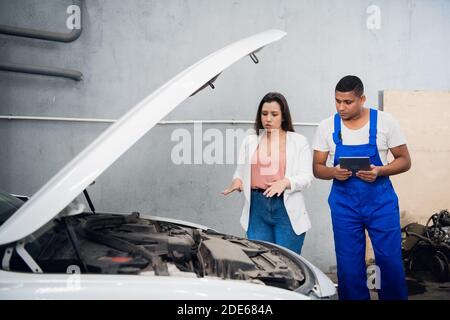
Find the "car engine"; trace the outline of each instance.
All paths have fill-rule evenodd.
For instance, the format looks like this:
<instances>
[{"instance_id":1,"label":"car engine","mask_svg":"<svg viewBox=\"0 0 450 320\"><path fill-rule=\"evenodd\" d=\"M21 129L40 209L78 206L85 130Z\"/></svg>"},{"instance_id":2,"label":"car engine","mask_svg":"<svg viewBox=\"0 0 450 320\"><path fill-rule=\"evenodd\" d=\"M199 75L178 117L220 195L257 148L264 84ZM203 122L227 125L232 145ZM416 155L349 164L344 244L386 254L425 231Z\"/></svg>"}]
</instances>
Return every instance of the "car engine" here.
<instances>
[{"instance_id":1,"label":"car engine","mask_svg":"<svg viewBox=\"0 0 450 320\"><path fill-rule=\"evenodd\" d=\"M416 277L423 277L428 280L432 280L441 282L450 281L450 214L447 210L443 210L438 213L433 214L428 220L426 225L415 223L408 224L402 230L403 234L402 247L403 258L407 274Z\"/></svg>"},{"instance_id":2,"label":"car engine","mask_svg":"<svg viewBox=\"0 0 450 320\"><path fill-rule=\"evenodd\" d=\"M210 230L204 230L173 223L141 218L138 212L128 215L83 213L73 216L60 217L52 221L52 225L48 230L27 243L25 248L40 267L44 273L66 273L69 267L77 266L82 273L109 274L127 274L165 276L219 277L225 279L245 280L296 291L305 281L305 274L300 265L281 250L242 238L223 234ZM10 270L29 271L31 270L15 252L11 257Z\"/></svg>"}]
</instances>

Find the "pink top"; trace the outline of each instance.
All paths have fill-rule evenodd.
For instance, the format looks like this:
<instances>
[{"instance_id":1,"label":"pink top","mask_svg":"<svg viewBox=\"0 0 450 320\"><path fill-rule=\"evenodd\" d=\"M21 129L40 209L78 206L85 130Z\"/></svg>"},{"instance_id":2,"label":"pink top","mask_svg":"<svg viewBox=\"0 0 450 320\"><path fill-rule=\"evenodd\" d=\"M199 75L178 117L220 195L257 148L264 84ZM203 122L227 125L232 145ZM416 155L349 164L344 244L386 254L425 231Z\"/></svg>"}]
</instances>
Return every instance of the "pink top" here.
<instances>
[{"instance_id":1,"label":"pink top","mask_svg":"<svg viewBox=\"0 0 450 320\"><path fill-rule=\"evenodd\" d=\"M266 189L269 187L266 183L277 181L283 179L285 176L286 158L285 145L281 144L278 153L274 150L269 157L263 152L258 151L260 150L259 145L252 158L251 165L251 188L255 188Z\"/></svg>"}]
</instances>

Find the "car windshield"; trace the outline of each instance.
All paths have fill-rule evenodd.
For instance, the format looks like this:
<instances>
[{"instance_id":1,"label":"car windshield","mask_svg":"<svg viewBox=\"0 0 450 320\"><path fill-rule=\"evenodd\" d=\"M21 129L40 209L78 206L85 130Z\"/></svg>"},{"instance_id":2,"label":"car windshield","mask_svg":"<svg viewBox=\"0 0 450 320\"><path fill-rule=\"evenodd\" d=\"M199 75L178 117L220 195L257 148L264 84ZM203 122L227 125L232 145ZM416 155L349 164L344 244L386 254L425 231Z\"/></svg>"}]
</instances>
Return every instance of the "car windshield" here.
<instances>
[{"instance_id":1,"label":"car windshield","mask_svg":"<svg viewBox=\"0 0 450 320\"><path fill-rule=\"evenodd\" d=\"M11 216L17 211L17 210L24 202L19 199L4 192L0 191L0 226Z\"/></svg>"}]
</instances>

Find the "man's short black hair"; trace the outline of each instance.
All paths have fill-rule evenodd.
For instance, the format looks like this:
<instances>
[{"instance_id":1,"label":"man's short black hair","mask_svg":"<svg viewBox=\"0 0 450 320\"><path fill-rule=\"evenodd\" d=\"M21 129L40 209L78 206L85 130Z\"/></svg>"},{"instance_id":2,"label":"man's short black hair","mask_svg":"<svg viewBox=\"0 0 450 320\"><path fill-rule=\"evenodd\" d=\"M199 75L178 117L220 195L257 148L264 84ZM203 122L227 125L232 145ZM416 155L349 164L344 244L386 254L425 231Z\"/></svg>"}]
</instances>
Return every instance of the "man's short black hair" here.
<instances>
[{"instance_id":1,"label":"man's short black hair","mask_svg":"<svg viewBox=\"0 0 450 320\"><path fill-rule=\"evenodd\" d=\"M348 92L353 91L356 96L362 96L364 93L364 87L362 81L356 76L352 75L348 75L344 77L337 83L335 90L341 92Z\"/></svg>"}]
</instances>

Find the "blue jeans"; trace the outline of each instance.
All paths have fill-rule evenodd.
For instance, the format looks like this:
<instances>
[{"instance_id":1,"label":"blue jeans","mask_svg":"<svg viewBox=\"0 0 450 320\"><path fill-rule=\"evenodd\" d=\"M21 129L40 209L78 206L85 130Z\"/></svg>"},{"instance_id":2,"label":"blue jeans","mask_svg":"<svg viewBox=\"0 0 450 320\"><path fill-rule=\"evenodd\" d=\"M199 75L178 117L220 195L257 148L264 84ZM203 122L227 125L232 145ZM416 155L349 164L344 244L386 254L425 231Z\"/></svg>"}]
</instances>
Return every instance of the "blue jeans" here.
<instances>
[{"instance_id":1,"label":"blue jeans","mask_svg":"<svg viewBox=\"0 0 450 320\"><path fill-rule=\"evenodd\" d=\"M280 196L274 196L270 198L266 198L261 192L251 190L250 212L249 223L247 234L248 239L253 240L262 240L278 244L300 254L303 244L305 236L305 233L298 235L293 230L288 214L284 205L283 194Z\"/></svg>"}]
</instances>

